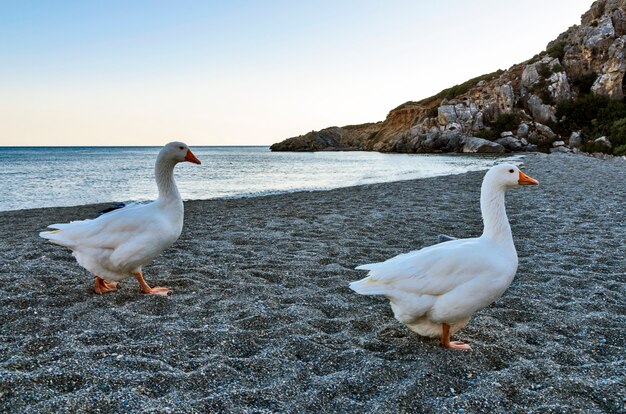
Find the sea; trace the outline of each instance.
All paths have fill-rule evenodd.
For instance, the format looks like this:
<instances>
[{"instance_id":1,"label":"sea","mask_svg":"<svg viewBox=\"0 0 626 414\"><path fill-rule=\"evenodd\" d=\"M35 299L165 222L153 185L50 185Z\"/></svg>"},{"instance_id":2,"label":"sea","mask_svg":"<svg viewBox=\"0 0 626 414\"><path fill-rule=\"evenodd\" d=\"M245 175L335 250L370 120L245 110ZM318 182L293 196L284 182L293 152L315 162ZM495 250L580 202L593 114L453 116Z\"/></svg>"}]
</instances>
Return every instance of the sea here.
<instances>
[{"instance_id":1,"label":"sea","mask_svg":"<svg viewBox=\"0 0 626 414\"><path fill-rule=\"evenodd\" d=\"M268 147L190 147L203 164L180 163L175 170L175 177L182 196L185 200L249 197L298 191L324 190L365 184L388 182L462 173L469 171L486 170L497 162L497 158L477 155L384 154L375 152L271 152ZM160 147L0 147L0 211L109 202L143 202L156 199L157 191L154 176L154 164Z\"/></svg>"}]
</instances>

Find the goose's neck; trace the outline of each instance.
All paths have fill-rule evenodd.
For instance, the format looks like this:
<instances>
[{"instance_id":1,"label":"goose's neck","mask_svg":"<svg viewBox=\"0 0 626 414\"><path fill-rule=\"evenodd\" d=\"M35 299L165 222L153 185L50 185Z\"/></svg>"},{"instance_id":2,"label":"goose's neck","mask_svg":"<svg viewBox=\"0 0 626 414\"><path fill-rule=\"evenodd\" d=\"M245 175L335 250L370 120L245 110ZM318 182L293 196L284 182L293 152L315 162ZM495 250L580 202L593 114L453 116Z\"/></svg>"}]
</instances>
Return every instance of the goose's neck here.
<instances>
[{"instance_id":1,"label":"goose's neck","mask_svg":"<svg viewBox=\"0 0 626 414\"><path fill-rule=\"evenodd\" d=\"M182 203L181 197L174 179L173 171L176 163L170 160L162 159L160 156L157 160L155 168L155 176L159 194L158 199L159 201L168 203L171 202L178 202Z\"/></svg>"},{"instance_id":2,"label":"goose's neck","mask_svg":"<svg viewBox=\"0 0 626 414\"><path fill-rule=\"evenodd\" d=\"M484 225L484 229L482 237L495 241L513 243L511 230L505 208L505 189L492 185L488 182L483 182L481 190L481 200L480 200L482 216Z\"/></svg>"}]
</instances>

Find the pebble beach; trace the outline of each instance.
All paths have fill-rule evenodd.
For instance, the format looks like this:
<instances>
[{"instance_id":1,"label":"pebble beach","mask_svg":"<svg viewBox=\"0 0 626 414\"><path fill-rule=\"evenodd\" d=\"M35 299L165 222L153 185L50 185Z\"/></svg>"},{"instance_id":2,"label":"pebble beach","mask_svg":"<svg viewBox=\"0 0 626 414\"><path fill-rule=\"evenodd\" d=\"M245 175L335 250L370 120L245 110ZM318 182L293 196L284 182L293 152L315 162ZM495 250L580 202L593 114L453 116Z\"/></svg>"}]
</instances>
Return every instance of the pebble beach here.
<instances>
[{"instance_id":1,"label":"pebble beach","mask_svg":"<svg viewBox=\"0 0 626 414\"><path fill-rule=\"evenodd\" d=\"M507 209L519 258L518 274L505 294L489 307L478 312L454 338L472 344L473 352L442 350L436 340L419 337L394 319L387 299L356 295L347 284L365 275L353 268L435 243L439 234L473 238L483 230L478 203L483 172L261 197L185 202L185 229L176 244L143 269L147 283L174 289L169 297L142 295L135 280L122 281L120 291L96 296L92 276L76 264L71 252L37 237L48 224L92 217L107 204L0 212L0 412L41 413L203 413L207 412L294 413L366 412L371 413L626 413L626 363L625 359L626 293L626 162L618 158L606 160L566 154L528 154L523 171L540 182L540 186L514 189L507 193Z\"/></svg>"}]
</instances>

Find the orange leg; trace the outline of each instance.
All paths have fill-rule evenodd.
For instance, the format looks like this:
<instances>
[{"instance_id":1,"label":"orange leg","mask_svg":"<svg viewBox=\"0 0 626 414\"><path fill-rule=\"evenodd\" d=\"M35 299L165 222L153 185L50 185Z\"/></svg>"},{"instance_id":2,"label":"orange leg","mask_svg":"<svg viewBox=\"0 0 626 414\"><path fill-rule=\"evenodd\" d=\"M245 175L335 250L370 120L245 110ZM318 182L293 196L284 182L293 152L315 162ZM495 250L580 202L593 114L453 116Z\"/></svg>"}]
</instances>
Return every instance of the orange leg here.
<instances>
[{"instance_id":1,"label":"orange leg","mask_svg":"<svg viewBox=\"0 0 626 414\"><path fill-rule=\"evenodd\" d=\"M171 289L163 287L158 287L151 288L144 280L141 272L137 272L135 275L138 281L142 292L146 294L153 294L167 296L171 291Z\"/></svg>"},{"instance_id":2,"label":"orange leg","mask_svg":"<svg viewBox=\"0 0 626 414\"><path fill-rule=\"evenodd\" d=\"M442 323L442 329L441 346L445 348L451 349L462 350L471 350L470 345L466 344L461 341L450 341L450 327L447 323Z\"/></svg>"},{"instance_id":3,"label":"orange leg","mask_svg":"<svg viewBox=\"0 0 626 414\"><path fill-rule=\"evenodd\" d=\"M118 283L114 282L109 282L102 278L98 276L96 276L94 280L94 291L98 294L102 294L117 290L118 288Z\"/></svg>"}]
</instances>

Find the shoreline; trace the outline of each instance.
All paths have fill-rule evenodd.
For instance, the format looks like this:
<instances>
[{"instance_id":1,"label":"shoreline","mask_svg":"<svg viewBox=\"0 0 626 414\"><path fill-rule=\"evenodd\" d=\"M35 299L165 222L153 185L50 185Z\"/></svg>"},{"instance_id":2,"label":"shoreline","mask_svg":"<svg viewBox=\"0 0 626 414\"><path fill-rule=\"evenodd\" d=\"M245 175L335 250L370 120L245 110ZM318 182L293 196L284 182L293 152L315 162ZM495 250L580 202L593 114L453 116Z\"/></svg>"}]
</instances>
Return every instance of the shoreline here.
<instances>
[{"instance_id":1,"label":"shoreline","mask_svg":"<svg viewBox=\"0 0 626 414\"><path fill-rule=\"evenodd\" d=\"M301 192L323 192L343 188L351 188L365 185L391 183L407 181L427 179L436 177L451 176L468 173L474 171L486 171L488 167L483 170L473 170L443 175L438 175L415 178L410 178L388 181L382 181L371 183L366 183L327 188L314 187L306 189L282 190L268 190L264 192L237 194L211 198L187 199L183 199L185 203L189 202L204 201L211 201L233 199L242 199L282 195ZM147 200L115 200L93 203L69 205L38 207L33 207L9 210L0 210L0 214L10 212L35 210L39 209L72 208L77 208L91 206L95 208L102 209L117 203L136 204L141 204L153 202L154 198ZM453 155L493 159L494 163L509 160L514 163L521 163L529 153L505 154L506 155L489 154L460 154L416 154L422 156ZM393 153L384 155L395 155ZM408 155L406 154L396 154L399 155Z\"/></svg>"},{"instance_id":2,"label":"shoreline","mask_svg":"<svg viewBox=\"0 0 626 414\"><path fill-rule=\"evenodd\" d=\"M184 202L213 201L235 199L243 199L283 195L302 192L324 192L344 188L350 188L375 184L392 183L428 179L438 177L444 177L470 173L474 171L463 172L416 178L411 178L389 181L384 181L373 183L367 183L344 186L329 188L318 188L269 191L265 193L245 193L212 198L184 199ZM417 154L424 156L450 155L486 157L502 161L509 160L514 163L523 163L525 158L529 156L546 156L551 154L536 152L520 152L500 155L494 154L470 154L456 153L434 154ZM128 204L142 204L154 201L154 199L140 201L132 200L123 201L119 200L106 201L95 203L80 204L63 206L33 207L10 210L0 210L0 214L11 212L25 211L43 209L70 208L77 208L90 206L101 209L112 205L121 202ZM565 156L574 157L581 157L592 158L611 162L626 161L626 156L616 156L598 153L599 154L593 154L578 152L576 153L569 153ZM385 155L407 155L402 153L385 153ZM564 154L558 154L557 156L561 156ZM478 171L486 171L486 169Z\"/></svg>"},{"instance_id":3,"label":"shoreline","mask_svg":"<svg viewBox=\"0 0 626 414\"><path fill-rule=\"evenodd\" d=\"M147 283L175 289L169 298L140 295L136 281L122 282L120 291L100 296L92 293L92 277L76 264L69 251L38 238L37 232L50 223L85 218L109 203L0 212L0 227L6 235L0 246L0 409L28 412L216 412L344 412L348 411L405 412L482 412L558 411L600 413L621 411L623 404L625 306L623 302L623 241L626 237L623 186L626 164L585 157L528 154L525 172L540 181L540 187L514 189L507 194L507 209L519 258L518 272L510 288L494 304L478 312L456 338L472 344L473 353L443 351L435 341L419 337L395 320L385 298L355 295L347 284L364 276L352 268L436 243L437 234L471 238L482 231L478 202L483 171L419 179L246 198L187 201L184 230L178 242L144 269Z\"/></svg>"}]
</instances>

